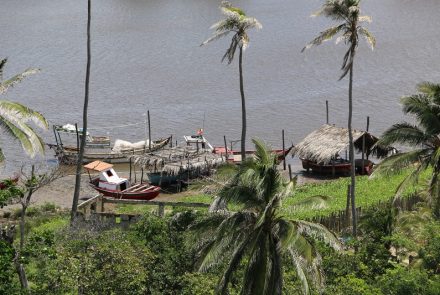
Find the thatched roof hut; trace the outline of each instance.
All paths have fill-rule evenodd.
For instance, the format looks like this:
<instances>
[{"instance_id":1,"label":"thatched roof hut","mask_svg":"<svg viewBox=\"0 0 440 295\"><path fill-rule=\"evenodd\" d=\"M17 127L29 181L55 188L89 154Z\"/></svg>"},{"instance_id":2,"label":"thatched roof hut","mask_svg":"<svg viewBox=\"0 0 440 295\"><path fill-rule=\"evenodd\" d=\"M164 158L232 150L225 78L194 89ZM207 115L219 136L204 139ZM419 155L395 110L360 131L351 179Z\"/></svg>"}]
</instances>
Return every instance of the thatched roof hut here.
<instances>
[{"instance_id":1,"label":"thatched roof hut","mask_svg":"<svg viewBox=\"0 0 440 295\"><path fill-rule=\"evenodd\" d=\"M293 148L293 155L296 155L301 158L314 161L318 163L327 164L333 159L335 159L339 154L348 149L349 143L348 129L326 124L314 131L307 136L298 144ZM381 147L375 145L378 140L378 138L365 131L361 131L353 129L353 137L355 148L358 152L362 152L363 138L365 138L365 152L367 156L373 154L378 157L384 157L389 153L390 149Z\"/></svg>"}]
</instances>

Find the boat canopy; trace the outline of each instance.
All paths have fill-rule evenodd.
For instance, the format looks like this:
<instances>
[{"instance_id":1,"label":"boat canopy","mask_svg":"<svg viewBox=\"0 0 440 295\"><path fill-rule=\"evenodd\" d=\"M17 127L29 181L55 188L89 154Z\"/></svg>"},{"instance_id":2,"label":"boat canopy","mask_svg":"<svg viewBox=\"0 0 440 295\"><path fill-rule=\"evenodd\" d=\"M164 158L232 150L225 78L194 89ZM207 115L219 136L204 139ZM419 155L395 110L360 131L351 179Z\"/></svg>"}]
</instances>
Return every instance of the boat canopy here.
<instances>
[{"instance_id":1,"label":"boat canopy","mask_svg":"<svg viewBox=\"0 0 440 295\"><path fill-rule=\"evenodd\" d=\"M105 162L99 161L94 161L86 165L84 165L84 168L91 171L101 172L104 171L111 169L113 166L114 165Z\"/></svg>"}]
</instances>

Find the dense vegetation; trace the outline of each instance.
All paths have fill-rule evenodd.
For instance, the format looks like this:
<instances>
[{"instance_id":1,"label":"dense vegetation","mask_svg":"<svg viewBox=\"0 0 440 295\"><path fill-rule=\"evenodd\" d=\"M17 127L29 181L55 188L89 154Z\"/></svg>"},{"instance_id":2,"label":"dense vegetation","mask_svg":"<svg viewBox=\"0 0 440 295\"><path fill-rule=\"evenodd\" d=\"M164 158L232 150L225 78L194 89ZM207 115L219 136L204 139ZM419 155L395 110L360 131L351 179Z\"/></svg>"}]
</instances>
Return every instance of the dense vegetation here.
<instances>
[{"instance_id":1,"label":"dense vegetation","mask_svg":"<svg viewBox=\"0 0 440 295\"><path fill-rule=\"evenodd\" d=\"M183 212L171 212L163 219L146 212L139 223L127 230L92 225L78 229L68 227L68 214L54 213L52 205L37 209L31 210L24 253L20 258L27 269L32 294L119 294L123 292L130 294L213 294L224 266L219 265L204 273L197 272L197 254L192 242L194 235L191 226L204 219L206 213L193 211ZM416 211L397 214L391 207L370 208L360 220L360 233L359 242L347 240L347 251L337 252L320 243L316 244L322 254L322 264L326 279L325 294L439 294L440 286L440 223L432 219L431 213L422 208ZM0 250L0 294L20 294L20 288L13 261L14 249L3 241ZM300 282L292 264L286 264L283 268L284 285L282 294L301 294ZM230 284L230 294L239 294L246 264L245 260L239 267ZM318 292L312 288L312 293ZM357 251L352 250L356 245Z\"/></svg>"}]
</instances>

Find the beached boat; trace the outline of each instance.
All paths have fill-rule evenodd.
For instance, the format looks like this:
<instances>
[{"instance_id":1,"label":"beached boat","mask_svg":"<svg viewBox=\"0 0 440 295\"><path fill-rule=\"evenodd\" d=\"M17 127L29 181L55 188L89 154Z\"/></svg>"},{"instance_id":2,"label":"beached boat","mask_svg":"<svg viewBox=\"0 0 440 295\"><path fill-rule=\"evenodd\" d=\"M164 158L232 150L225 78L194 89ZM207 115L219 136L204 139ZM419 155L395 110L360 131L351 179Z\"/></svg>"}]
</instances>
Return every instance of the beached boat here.
<instances>
[{"instance_id":1,"label":"beached boat","mask_svg":"<svg viewBox=\"0 0 440 295\"><path fill-rule=\"evenodd\" d=\"M172 137L168 137L152 141L151 147L144 141L135 144L131 147L115 148L117 141L114 147L105 149L101 148L91 148L86 145L86 146L83 158L83 163L87 163L98 160L113 163L128 163L129 161L128 157L132 155L138 155L151 152L156 151L166 146L170 141ZM56 157L58 158L59 162L68 165L75 164L77 161L79 148L71 146L65 146L57 142L57 144L48 144L49 147L55 150Z\"/></svg>"},{"instance_id":2,"label":"beached boat","mask_svg":"<svg viewBox=\"0 0 440 295\"><path fill-rule=\"evenodd\" d=\"M99 176L94 178L90 177L90 186L103 195L108 197L123 199L152 200L160 194L160 187L146 183L130 184L127 179L119 177L112 167L114 165L100 161L95 161L84 166L90 176L90 171L95 172L99 172Z\"/></svg>"}]
</instances>

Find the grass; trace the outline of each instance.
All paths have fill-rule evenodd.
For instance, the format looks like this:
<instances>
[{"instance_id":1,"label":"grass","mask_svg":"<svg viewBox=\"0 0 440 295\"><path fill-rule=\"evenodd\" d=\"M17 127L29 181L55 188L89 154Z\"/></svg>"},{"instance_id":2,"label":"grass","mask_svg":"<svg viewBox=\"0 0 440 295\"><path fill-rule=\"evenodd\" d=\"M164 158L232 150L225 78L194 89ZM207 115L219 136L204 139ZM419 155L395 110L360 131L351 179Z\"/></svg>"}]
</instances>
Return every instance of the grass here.
<instances>
[{"instance_id":1,"label":"grass","mask_svg":"<svg viewBox=\"0 0 440 295\"><path fill-rule=\"evenodd\" d=\"M297 188L296 193L291 197L284 201L282 211L286 216L298 218L311 218L319 216L328 216L333 213L345 210L347 197L347 189L350 182L350 178L340 178L338 179L321 183L307 184ZM369 179L368 176L358 176L356 179L356 206L365 209L379 203L388 201L395 196L396 189L401 182L406 177L406 173L400 174L388 177L380 177ZM295 216L291 216L293 213L291 205L296 202L316 195L326 196L330 197L325 207L321 209L311 208L295 211ZM414 190L405 192L405 196L411 194Z\"/></svg>"},{"instance_id":2,"label":"grass","mask_svg":"<svg viewBox=\"0 0 440 295\"><path fill-rule=\"evenodd\" d=\"M350 178L339 178L339 179L317 183L306 184L297 188L294 195L283 202L282 214L290 218L298 218L307 219L319 216L325 217L345 209L346 205L347 187L350 182ZM379 177L370 179L366 176L358 176L356 184L356 206L364 209L392 199L395 195L396 189L400 183L407 175L407 173L403 173L388 177ZM328 196L329 198L324 208L307 208L300 210L293 210L293 204L312 196ZM214 197L194 190L194 194L180 198L179 201L188 202L211 203ZM413 189L405 192L405 195L411 195L415 190Z\"/></svg>"}]
</instances>

